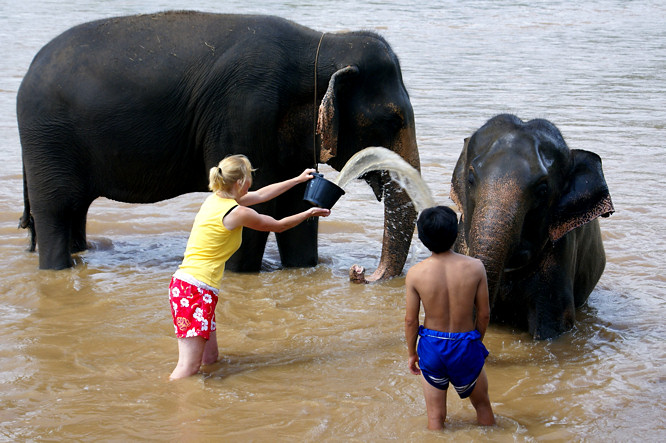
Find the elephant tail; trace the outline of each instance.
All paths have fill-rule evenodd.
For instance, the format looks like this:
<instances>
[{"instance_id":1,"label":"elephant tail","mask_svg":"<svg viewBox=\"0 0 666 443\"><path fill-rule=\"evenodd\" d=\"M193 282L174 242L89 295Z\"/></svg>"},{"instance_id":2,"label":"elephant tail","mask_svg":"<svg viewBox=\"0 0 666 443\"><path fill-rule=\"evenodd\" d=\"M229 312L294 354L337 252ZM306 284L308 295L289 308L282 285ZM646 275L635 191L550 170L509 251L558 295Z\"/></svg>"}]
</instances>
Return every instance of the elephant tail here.
<instances>
[{"instance_id":1,"label":"elephant tail","mask_svg":"<svg viewBox=\"0 0 666 443\"><path fill-rule=\"evenodd\" d=\"M27 183L25 171L25 167L23 167L23 180L24 202L24 211L22 216L19 221L19 228L25 229L29 229L30 239L30 246L28 250L30 252L34 252L36 249L36 234L34 222L34 219L31 213L30 207L30 203L28 193Z\"/></svg>"}]
</instances>

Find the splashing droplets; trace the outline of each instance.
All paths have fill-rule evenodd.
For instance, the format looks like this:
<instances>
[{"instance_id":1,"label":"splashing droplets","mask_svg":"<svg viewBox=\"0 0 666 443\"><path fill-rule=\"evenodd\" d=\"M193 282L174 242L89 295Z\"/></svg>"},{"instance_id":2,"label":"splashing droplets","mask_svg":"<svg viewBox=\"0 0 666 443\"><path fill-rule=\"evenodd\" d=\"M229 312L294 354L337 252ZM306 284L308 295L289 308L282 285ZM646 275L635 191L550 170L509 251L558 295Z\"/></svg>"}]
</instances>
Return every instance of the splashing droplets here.
<instances>
[{"instance_id":1,"label":"splashing droplets","mask_svg":"<svg viewBox=\"0 0 666 443\"><path fill-rule=\"evenodd\" d=\"M389 171L392 179L405 190L414 204L416 211L420 212L429 207L435 206L431 191L417 170L396 153L383 147L369 147L360 151L350 158L341 171L335 183L343 189L351 181L370 171L377 170L384 170Z\"/></svg>"}]
</instances>

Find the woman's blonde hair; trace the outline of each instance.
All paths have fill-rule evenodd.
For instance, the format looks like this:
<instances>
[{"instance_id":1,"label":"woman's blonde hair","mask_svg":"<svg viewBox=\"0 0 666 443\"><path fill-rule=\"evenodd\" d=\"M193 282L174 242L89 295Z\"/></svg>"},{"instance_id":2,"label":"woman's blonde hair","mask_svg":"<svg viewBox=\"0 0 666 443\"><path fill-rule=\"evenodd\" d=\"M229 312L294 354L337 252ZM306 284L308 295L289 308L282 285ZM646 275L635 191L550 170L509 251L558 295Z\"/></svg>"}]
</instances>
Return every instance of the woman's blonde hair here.
<instances>
[{"instance_id":1,"label":"woman's blonde hair","mask_svg":"<svg viewBox=\"0 0 666 443\"><path fill-rule=\"evenodd\" d=\"M230 193L235 183L240 180L243 186L249 180L252 184L252 173L254 170L248 158L244 155L240 154L226 156L216 167L212 167L209 172L209 189L214 192L220 191Z\"/></svg>"}]
</instances>

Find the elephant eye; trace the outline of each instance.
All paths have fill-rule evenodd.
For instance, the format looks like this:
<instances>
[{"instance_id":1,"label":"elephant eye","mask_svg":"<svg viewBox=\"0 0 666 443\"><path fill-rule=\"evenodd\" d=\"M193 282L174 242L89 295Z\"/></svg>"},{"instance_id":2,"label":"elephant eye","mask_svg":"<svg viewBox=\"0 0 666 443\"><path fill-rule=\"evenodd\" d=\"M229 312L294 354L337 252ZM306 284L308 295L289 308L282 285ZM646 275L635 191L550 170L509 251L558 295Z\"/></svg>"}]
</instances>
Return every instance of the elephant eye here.
<instances>
[{"instance_id":1,"label":"elephant eye","mask_svg":"<svg viewBox=\"0 0 666 443\"><path fill-rule=\"evenodd\" d=\"M391 131L396 132L400 130L404 125L404 121L402 116L398 113L390 113L386 118L386 122Z\"/></svg>"},{"instance_id":2,"label":"elephant eye","mask_svg":"<svg viewBox=\"0 0 666 443\"><path fill-rule=\"evenodd\" d=\"M546 199L548 195L549 190L548 185L547 183L542 183L537 186L535 195L539 201L542 201Z\"/></svg>"},{"instance_id":3,"label":"elephant eye","mask_svg":"<svg viewBox=\"0 0 666 443\"><path fill-rule=\"evenodd\" d=\"M471 167L469 171L468 178L468 182L470 186L472 186L474 185L476 180L475 177L475 173L473 168Z\"/></svg>"}]
</instances>

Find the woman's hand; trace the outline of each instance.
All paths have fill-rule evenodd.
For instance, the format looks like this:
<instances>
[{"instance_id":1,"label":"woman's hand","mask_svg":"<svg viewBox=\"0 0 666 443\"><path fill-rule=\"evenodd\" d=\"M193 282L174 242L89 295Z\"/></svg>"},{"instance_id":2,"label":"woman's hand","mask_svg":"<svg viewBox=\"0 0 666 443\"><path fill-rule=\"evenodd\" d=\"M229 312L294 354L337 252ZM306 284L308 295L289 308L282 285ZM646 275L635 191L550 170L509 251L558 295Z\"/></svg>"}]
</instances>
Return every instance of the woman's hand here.
<instances>
[{"instance_id":1,"label":"woman's hand","mask_svg":"<svg viewBox=\"0 0 666 443\"><path fill-rule=\"evenodd\" d=\"M326 217L331 214L329 213L332 212L328 209L316 207L312 207L307 211L309 216L309 217L316 216L321 216Z\"/></svg>"},{"instance_id":2,"label":"woman's hand","mask_svg":"<svg viewBox=\"0 0 666 443\"><path fill-rule=\"evenodd\" d=\"M313 168L306 168L303 173L300 174L297 178L298 183L306 182L314 177L312 174L317 171Z\"/></svg>"}]
</instances>

